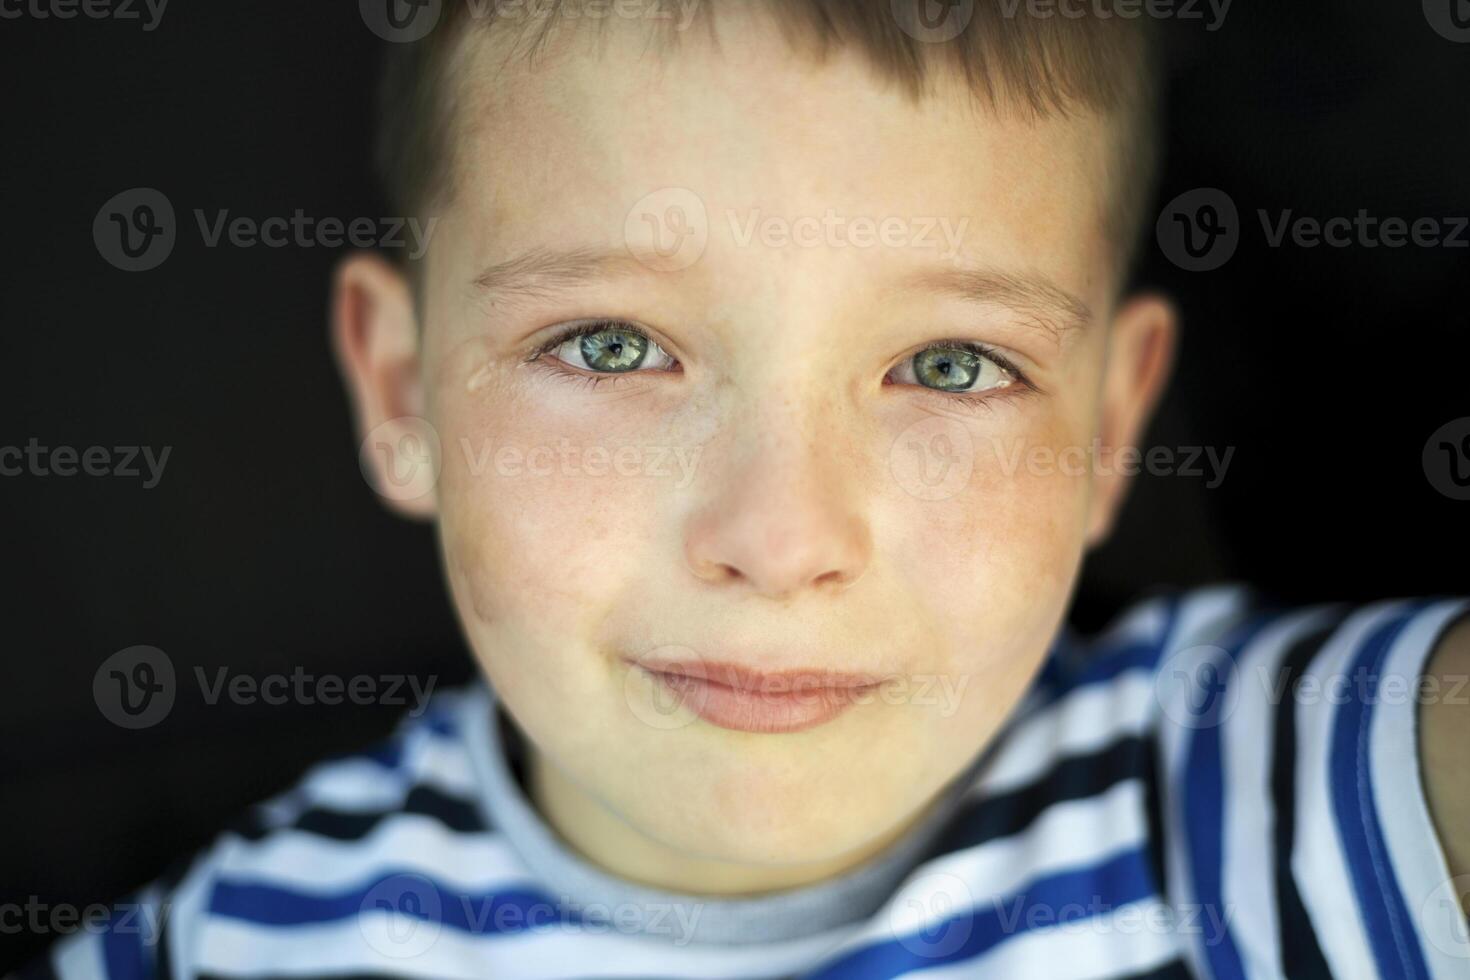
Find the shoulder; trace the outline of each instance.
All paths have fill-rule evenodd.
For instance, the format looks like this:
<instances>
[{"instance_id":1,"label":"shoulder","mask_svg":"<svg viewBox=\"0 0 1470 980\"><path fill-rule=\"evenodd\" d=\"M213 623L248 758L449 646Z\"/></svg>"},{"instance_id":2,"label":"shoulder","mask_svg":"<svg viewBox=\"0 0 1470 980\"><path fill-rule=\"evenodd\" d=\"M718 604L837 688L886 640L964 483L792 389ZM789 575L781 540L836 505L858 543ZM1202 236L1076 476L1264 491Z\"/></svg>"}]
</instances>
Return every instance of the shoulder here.
<instances>
[{"instance_id":1,"label":"shoulder","mask_svg":"<svg viewBox=\"0 0 1470 980\"><path fill-rule=\"evenodd\" d=\"M1248 588L1230 586L1158 595L1129 608L1096 638L1064 634L1009 728L995 765L998 769L1045 773L1080 757L1095 774L1106 752L1131 745L1125 777L1142 782L1157 873L1173 909L1224 924L1214 935L1185 937L1192 967L1203 974L1451 976L1469 955L1452 876L1464 874L1470 794L1461 748L1470 738L1470 662L1466 599L1429 598L1287 607L1267 601Z\"/></svg>"},{"instance_id":2,"label":"shoulder","mask_svg":"<svg viewBox=\"0 0 1470 980\"><path fill-rule=\"evenodd\" d=\"M1455 876L1470 876L1470 770L1465 763L1465 749L1470 743L1470 616L1464 616L1444 632L1430 657L1425 673L1425 697L1421 698L1419 748L1430 811L1439 834L1450 871ZM1470 912L1470 881L1466 881L1457 896Z\"/></svg>"},{"instance_id":3,"label":"shoulder","mask_svg":"<svg viewBox=\"0 0 1470 980\"><path fill-rule=\"evenodd\" d=\"M405 718L392 737L363 752L326 760L310 769L291 790L255 806L200 853L114 907L114 916L101 928L59 944L43 965L55 976L79 977L267 974L314 962L323 972L364 971L402 954L416 932L404 932L394 914L417 916L433 909L444 893L483 893L502 880L522 878L515 858L484 816L465 724L477 705L485 704L482 687L437 693L421 716Z\"/></svg>"}]
</instances>

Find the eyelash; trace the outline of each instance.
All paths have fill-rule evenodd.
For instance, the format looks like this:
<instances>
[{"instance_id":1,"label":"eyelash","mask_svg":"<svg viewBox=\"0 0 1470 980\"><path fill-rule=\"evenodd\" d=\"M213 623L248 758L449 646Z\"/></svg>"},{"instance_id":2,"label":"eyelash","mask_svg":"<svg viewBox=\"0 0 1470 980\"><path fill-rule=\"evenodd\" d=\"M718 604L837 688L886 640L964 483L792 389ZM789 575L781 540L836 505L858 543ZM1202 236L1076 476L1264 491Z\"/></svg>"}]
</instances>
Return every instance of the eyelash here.
<instances>
[{"instance_id":1,"label":"eyelash","mask_svg":"<svg viewBox=\"0 0 1470 980\"><path fill-rule=\"evenodd\" d=\"M993 362L1013 378L1013 383L1004 387L969 393L944 392L919 385L910 385L928 394L936 396L951 404L957 402L973 407L986 406L996 398L1020 395L1039 390L1013 362L993 347L963 339L948 339L932 342L906 356L910 360L928 351L938 349L957 349L985 358ZM530 352L525 363L540 362L567 342L607 330L616 330L638 336L651 344L658 344L647 332L626 321L605 319L570 325ZM648 372L602 373L590 374L567 366L557 358L546 368L565 379L579 381L588 389L626 379L628 375Z\"/></svg>"},{"instance_id":2,"label":"eyelash","mask_svg":"<svg viewBox=\"0 0 1470 980\"><path fill-rule=\"evenodd\" d=\"M1014 363L997 349L974 341L955 338L939 340L929 343L907 355L904 359L910 361L928 351L937 349L961 350L992 361L1012 378L1012 383L1002 387L967 393L957 393L945 392L920 385L910 385L925 394L938 397L948 404L958 403L969 408L991 408L997 399L1023 396L1040 390Z\"/></svg>"},{"instance_id":3,"label":"eyelash","mask_svg":"<svg viewBox=\"0 0 1470 980\"><path fill-rule=\"evenodd\" d=\"M658 344L647 332L626 321L606 319L574 324L563 329L550 339L533 350L526 358L526 363L541 362L550 354L569 341L608 330L616 330L637 336L651 344ZM588 373L565 364L558 359L553 358L544 366L556 376L564 380L581 383L583 387L591 389L609 383L614 384L628 379L630 375L647 372L632 371L619 373Z\"/></svg>"}]
</instances>

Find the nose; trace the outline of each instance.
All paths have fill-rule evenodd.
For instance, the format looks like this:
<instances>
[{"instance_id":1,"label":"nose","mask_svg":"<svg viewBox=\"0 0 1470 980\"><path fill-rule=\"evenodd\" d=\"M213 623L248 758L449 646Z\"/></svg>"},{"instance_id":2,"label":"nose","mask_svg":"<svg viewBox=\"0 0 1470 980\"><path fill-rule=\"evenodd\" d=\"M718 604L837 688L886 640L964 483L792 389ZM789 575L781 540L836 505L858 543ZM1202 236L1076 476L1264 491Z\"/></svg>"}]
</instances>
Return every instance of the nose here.
<instances>
[{"instance_id":1,"label":"nose","mask_svg":"<svg viewBox=\"0 0 1470 980\"><path fill-rule=\"evenodd\" d=\"M846 498L839 474L823 466L808 446L763 451L749 457L744 465L717 474L721 486L689 517L684 536L686 564L697 578L708 583L744 589L771 599L787 600L803 593L834 593L845 591L862 576L870 561L872 543L870 525Z\"/></svg>"}]
</instances>

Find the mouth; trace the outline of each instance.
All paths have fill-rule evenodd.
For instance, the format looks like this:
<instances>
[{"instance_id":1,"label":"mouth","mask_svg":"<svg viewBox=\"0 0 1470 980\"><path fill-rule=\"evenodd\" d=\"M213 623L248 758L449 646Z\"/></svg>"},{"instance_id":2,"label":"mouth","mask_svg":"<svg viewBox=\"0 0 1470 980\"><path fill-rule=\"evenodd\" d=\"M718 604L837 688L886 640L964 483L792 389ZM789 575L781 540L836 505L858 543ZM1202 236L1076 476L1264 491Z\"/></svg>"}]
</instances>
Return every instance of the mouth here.
<instances>
[{"instance_id":1,"label":"mouth","mask_svg":"<svg viewBox=\"0 0 1470 980\"><path fill-rule=\"evenodd\" d=\"M722 728L753 733L774 734L798 732L830 722L851 707L870 700L873 693L886 679L881 675L804 669L765 673L734 663L701 661L655 662L632 660L628 663L652 676L703 720Z\"/></svg>"}]
</instances>

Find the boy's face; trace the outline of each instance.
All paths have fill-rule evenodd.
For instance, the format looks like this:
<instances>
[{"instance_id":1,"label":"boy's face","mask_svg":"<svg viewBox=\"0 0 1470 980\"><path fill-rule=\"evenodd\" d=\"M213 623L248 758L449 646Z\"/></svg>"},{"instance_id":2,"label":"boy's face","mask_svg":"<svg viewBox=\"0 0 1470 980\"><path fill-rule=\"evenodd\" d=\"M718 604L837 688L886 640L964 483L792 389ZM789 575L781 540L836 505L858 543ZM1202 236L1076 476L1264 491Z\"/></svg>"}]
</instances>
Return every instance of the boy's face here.
<instances>
[{"instance_id":1,"label":"boy's face","mask_svg":"<svg viewBox=\"0 0 1470 980\"><path fill-rule=\"evenodd\" d=\"M455 190L431 241L417 323L405 285L373 258L349 259L338 282L337 340L366 431L400 415L423 414L439 437L441 471L433 491L400 507L438 516L445 568L468 640L504 702L536 746L541 792L564 802L558 828L589 852L630 826L649 853L681 854L708 867L829 865L870 850L900 829L986 744L1023 692L1059 627L1086 545L1105 533L1121 490L1110 448L1132 443L1165 374L1173 319L1158 299L1114 304L1116 245L1105 236L1112 123L1090 116L1022 124L976 110L956 82L915 103L841 50L822 66L794 52L764 22L724 23L718 53L694 32L657 54L640 28L612 28L594 55L589 34L529 67L483 44L468 65ZM658 675L629 661L653 658L732 663L757 671L845 671L888 678L827 719L810 706L844 700L808 678L755 691L751 715L730 714L728 692L695 683L682 707ZM591 322L592 335L532 356L571 326ZM632 339L605 320L634 325L651 340ZM391 444L405 430L391 423L375 439Z\"/></svg>"}]
</instances>

